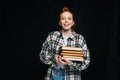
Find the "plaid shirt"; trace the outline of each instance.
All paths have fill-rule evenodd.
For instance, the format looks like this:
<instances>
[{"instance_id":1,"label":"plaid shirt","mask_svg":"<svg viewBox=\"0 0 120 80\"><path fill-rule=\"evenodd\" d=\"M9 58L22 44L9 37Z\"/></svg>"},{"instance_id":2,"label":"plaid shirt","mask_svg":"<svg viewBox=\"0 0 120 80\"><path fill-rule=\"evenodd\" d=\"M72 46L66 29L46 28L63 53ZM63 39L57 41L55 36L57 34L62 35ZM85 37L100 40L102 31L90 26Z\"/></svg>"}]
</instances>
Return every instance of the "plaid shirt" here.
<instances>
[{"instance_id":1,"label":"plaid shirt","mask_svg":"<svg viewBox=\"0 0 120 80\"><path fill-rule=\"evenodd\" d=\"M81 34L77 34L74 30L72 33L72 36L67 39L67 46L75 47L79 47L83 49L83 51L84 57L83 55L84 60L81 62L72 62L72 63L65 66L65 80L81 80L81 71L85 69L89 66L90 61L90 57L89 50L87 47L87 46L86 42L84 38ZM55 55L58 54L59 54L60 48L63 44L64 39L63 38L61 31L54 31L50 33L44 42L42 46L41 53L40 51L39 57L40 55L40 59L44 64L49 65L50 65L50 66L47 71L47 73L45 77L45 80L52 80L53 76L54 76L53 72L53 68L54 68L56 64L55 59Z\"/></svg>"}]
</instances>

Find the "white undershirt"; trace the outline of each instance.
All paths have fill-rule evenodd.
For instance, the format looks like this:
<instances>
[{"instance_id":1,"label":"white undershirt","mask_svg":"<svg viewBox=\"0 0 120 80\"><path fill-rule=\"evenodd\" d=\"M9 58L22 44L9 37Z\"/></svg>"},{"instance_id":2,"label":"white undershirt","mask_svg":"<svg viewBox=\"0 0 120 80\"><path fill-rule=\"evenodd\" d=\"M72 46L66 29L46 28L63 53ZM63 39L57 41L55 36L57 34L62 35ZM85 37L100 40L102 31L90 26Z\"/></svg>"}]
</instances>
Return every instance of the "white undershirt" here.
<instances>
[{"instance_id":1,"label":"white undershirt","mask_svg":"<svg viewBox=\"0 0 120 80\"><path fill-rule=\"evenodd\" d=\"M67 44L67 42L68 36L63 35L64 41L63 42L63 46L66 46Z\"/></svg>"}]
</instances>

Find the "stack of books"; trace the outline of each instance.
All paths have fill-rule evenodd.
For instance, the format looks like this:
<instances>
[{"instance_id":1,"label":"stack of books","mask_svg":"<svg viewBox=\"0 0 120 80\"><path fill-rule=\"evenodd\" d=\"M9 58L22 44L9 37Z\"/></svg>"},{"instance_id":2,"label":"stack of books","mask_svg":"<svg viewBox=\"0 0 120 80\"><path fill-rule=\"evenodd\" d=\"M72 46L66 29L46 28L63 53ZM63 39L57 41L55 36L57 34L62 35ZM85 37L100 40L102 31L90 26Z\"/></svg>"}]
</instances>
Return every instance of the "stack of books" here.
<instances>
[{"instance_id":1,"label":"stack of books","mask_svg":"<svg viewBox=\"0 0 120 80\"><path fill-rule=\"evenodd\" d=\"M63 46L61 49L61 54L63 59L65 59L73 61L83 61L83 55L82 48L71 47Z\"/></svg>"}]
</instances>

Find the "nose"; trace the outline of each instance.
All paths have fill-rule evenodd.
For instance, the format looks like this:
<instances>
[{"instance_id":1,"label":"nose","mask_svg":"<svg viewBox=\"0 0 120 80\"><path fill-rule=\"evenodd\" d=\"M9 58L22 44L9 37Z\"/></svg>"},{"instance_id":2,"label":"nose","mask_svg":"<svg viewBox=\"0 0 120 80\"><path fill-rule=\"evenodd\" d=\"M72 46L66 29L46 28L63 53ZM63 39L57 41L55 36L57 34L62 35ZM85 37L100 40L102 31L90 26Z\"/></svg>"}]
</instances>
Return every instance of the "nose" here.
<instances>
[{"instance_id":1,"label":"nose","mask_svg":"<svg viewBox=\"0 0 120 80\"><path fill-rule=\"evenodd\" d=\"M65 22L68 22L67 18L66 20L65 18Z\"/></svg>"}]
</instances>

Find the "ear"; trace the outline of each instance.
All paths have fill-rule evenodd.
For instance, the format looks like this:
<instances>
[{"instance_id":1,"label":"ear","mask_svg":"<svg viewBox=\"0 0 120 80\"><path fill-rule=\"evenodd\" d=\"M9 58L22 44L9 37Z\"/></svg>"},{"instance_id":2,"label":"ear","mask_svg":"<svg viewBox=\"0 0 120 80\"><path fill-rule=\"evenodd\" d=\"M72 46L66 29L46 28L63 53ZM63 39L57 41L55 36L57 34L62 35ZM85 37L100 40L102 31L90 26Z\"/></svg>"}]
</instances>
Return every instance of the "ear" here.
<instances>
[{"instance_id":1,"label":"ear","mask_svg":"<svg viewBox=\"0 0 120 80\"><path fill-rule=\"evenodd\" d=\"M74 25L76 23L73 21L72 25Z\"/></svg>"},{"instance_id":2,"label":"ear","mask_svg":"<svg viewBox=\"0 0 120 80\"><path fill-rule=\"evenodd\" d=\"M60 27L61 25L60 20L59 22Z\"/></svg>"}]
</instances>

